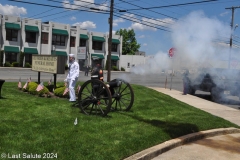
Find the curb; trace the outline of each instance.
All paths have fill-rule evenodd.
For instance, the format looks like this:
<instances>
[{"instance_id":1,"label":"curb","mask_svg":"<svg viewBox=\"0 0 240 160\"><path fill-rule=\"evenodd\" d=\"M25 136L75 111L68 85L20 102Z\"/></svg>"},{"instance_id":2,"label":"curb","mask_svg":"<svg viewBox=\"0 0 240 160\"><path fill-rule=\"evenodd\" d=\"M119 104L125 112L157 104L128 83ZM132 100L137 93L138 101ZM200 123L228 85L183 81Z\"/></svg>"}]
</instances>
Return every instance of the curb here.
<instances>
[{"instance_id":1,"label":"curb","mask_svg":"<svg viewBox=\"0 0 240 160\"><path fill-rule=\"evenodd\" d=\"M203 131L182 136L178 138L173 139L160 144L147 149L133 155L123 160L150 160L156 157L161 154L179 146L192 142L198 140L210 137L221 135L229 134L240 133L240 129L235 128L231 127L232 128L222 128Z\"/></svg>"}]
</instances>

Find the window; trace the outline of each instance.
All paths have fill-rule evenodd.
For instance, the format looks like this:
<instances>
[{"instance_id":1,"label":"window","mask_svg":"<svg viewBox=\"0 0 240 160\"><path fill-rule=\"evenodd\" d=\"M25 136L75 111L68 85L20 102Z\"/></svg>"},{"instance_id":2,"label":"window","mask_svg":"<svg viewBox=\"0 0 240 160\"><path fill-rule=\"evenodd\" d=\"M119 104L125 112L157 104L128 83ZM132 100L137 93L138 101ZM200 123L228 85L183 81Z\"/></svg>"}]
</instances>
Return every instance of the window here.
<instances>
[{"instance_id":1,"label":"window","mask_svg":"<svg viewBox=\"0 0 240 160\"><path fill-rule=\"evenodd\" d=\"M70 39L70 47L75 47L75 40L76 38L71 36Z\"/></svg>"},{"instance_id":2,"label":"window","mask_svg":"<svg viewBox=\"0 0 240 160\"><path fill-rule=\"evenodd\" d=\"M17 62L17 53L8 53L4 54L6 55L6 62L8 62L12 64L13 62Z\"/></svg>"},{"instance_id":3,"label":"window","mask_svg":"<svg viewBox=\"0 0 240 160\"><path fill-rule=\"evenodd\" d=\"M26 42L31 43L36 43L36 32L30 32L26 31Z\"/></svg>"},{"instance_id":4,"label":"window","mask_svg":"<svg viewBox=\"0 0 240 160\"><path fill-rule=\"evenodd\" d=\"M117 61L116 60L112 60L111 62L111 66L117 66Z\"/></svg>"},{"instance_id":5,"label":"window","mask_svg":"<svg viewBox=\"0 0 240 160\"><path fill-rule=\"evenodd\" d=\"M112 43L112 50L113 52L117 52L118 46L118 44L114 43Z\"/></svg>"},{"instance_id":6,"label":"window","mask_svg":"<svg viewBox=\"0 0 240 160\"><path fill-rule=\"evenodd\" d=\"M6 29L6 40L11 41L17 41L18 35L18 30L8 29Z\"/></svg>"},{"instance_id":7,"label":"window","mask_svg":"<svg viewBox=\"0 0 240 160\"><path fill-rule=\"evenodd\" d=\"M86 45L86 41L88 40L80 39L80 43L79 46L81 47L85 47Z\"/></svg>"},{"instance_id":8,"label":"window","mask_svg":"<svg viewBox=\"0 0 240 160\"><path fill-rule=\"evenodd\" d=\"M130 63L128 61L127 66L127 68L130 68Z\"/></svg>"},{"instance_id":9,"label":"window","mask_svg":"<svg viewBox=\"0 0 240 160\"><path fill-rule=\"evenodd\" d=\"M61 35L53 35L52 40L52 44L54 45L65 46L65 36Z\"/></svg>"},{"instance_id":10,"label":"window","mask_svg":"<svg viewBox=\"0 0 240 160\"><path fill-rule=\"evenodd\" d=\"M95 41L93 41L92 49L97 50L102 50L103 42Z\"/></svg>"},{"instance_id":11,"label":"window","mask_svg":"<svg viewBox=\"0 0 240 160\"><path fill-rule=\"evenodd\" d=\"M32 54L25 54L25 63L33 64L32 63Z\"/></svg>"},{"instance_id":12,"label":"window","mask_svg":"<svg viewBox=\"0 0 240 160\"><path fill-rule=\"evenodd\" d=\"M42 32L41 35L41 43L44 44L48 44L48 33Z\"/></svg>"}]
</instances>

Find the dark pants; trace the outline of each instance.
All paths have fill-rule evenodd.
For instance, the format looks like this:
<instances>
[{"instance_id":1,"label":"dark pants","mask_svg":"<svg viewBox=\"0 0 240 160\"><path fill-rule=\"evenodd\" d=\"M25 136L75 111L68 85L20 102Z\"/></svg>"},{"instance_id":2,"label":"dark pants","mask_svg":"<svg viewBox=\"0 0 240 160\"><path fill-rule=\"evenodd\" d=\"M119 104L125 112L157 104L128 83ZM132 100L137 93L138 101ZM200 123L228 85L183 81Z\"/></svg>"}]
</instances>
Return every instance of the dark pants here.
<instances>
[{"instance_id":1,"label":"dark pants","mask_svg":"<svg viewBox=\"0 0 240 160\"><path fill-rule=\"evenodd\" d=\"M88 76L88 72L90 71L86 70L85 72L85 76Z\"/></svg>"}]
</instances>

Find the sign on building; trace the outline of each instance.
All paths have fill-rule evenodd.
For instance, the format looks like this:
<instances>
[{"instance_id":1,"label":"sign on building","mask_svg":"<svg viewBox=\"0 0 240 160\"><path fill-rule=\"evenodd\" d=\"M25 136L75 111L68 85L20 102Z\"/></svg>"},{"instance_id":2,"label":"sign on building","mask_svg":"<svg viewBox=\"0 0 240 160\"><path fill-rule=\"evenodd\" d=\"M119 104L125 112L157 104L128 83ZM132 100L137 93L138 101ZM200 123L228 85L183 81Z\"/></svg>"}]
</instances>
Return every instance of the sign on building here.
<instances>
[{"instance_id":1,"label":"sign on building","mask_svg":"<svg viewBox=\"0 0 240 160\"><path fill-rule=\"evenodd\" d=\"M77 50L77 59L84 59L85 61L86 57L86 47L78 47Z\"/></svg>"},{"instance_id":2,"label":"sign on building","mask_svg":"<svg viewBox=\"0 0 240 160\"><path fill-rule=\"evenodd\" d=\"M56 74L65 74L65 62L66 58L65 56L61 56L43 55L32 55L32 70L35 71L42 72L46 72Z\"/></svg>"}]
</instances>

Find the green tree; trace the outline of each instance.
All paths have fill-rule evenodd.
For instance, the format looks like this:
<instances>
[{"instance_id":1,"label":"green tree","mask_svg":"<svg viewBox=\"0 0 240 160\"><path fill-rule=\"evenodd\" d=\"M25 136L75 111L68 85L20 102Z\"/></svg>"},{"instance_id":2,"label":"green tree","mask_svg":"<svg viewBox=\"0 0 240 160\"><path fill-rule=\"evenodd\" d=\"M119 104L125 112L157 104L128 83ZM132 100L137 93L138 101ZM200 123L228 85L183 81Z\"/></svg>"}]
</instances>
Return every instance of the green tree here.
<instances>
[{"instance_id":1,"label":"green tree","mask_svg":"<svg viewBox=\"0 0 240 160\"><path fill-rule=\"evenodd\" d=\"M135 55L135 52L140 51L137 49L139 49L141 45L137 43L137 41L135 37L135 33L133 29L129 30L125 29L121 29L117 31L116 30L116 35L121 35L123 37L122 42L122 55Z\"/></svg>"}]
</instances>

